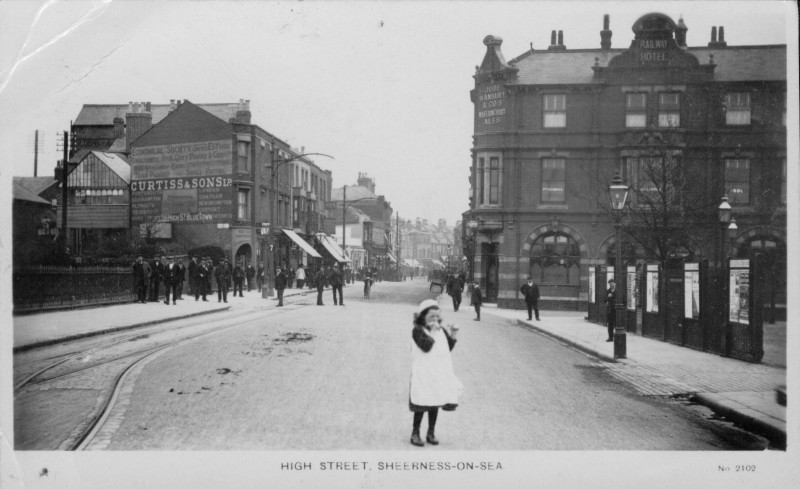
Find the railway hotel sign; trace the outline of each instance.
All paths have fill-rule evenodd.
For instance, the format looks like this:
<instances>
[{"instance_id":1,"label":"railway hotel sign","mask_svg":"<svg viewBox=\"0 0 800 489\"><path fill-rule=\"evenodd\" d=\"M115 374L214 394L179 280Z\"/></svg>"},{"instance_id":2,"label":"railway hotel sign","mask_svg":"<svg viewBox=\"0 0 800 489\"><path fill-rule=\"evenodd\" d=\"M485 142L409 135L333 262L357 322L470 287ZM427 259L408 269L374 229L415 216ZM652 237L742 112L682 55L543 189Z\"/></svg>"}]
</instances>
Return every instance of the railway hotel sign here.
<instances>
[{"instance_id":1,"label":"railway hotel sign","mask_svg":"<svg viewBox=\"0 0 800 489\"><path fill-rule=\"evenodd\" d=\"M132 181L131 185L132 217L135 222L156 221L182 223L206 223L228 220L233 217L234 207L232 187L233 160L231 139L199 142L140 147L132 148L131 159Z\"/></svg>"}]
</instances>

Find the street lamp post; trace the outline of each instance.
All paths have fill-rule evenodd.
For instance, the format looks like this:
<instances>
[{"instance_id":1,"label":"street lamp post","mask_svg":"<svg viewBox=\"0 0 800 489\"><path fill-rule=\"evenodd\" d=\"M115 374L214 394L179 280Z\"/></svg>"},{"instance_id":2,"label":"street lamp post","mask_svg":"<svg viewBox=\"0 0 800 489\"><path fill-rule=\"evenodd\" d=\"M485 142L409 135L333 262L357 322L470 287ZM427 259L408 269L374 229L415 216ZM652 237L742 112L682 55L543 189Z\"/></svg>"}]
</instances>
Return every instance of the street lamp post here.
<instances>
[{"instance_id":1,"label":"street lamp post","mask_svg":"<svg viewBox=\"0 0 800 489\"><path fill-rule=\"evenodd\" d=\"M718 208L718 216L721 227L721 237L719 265L720 269L724 269L726 258L726 248L727 236L726 231L731 221L731 214L732 210L727 195L723 195L721 202ZM734 225L735 227L735 220Z\"/></svg>"},{"instance_id":2,"label":"street lamp post","mask_svg":"<svg viewBox=\"0 0 800 489\"><path fill-rule=\"evenodd\" d=\"M262 288L262 298L268 299L271 296L274 284L273 244L273 241L277 228L275 224L276 209L278 201L276 182L277 170L283 165L308 156L324 156L333 159L330 155L319 153L309 153L296 155L286 159L279 158L278 149L274 144L271 153L270 178L270 186L272 194L271 200L269 229L266 240L266 248L263 259L264 263L265 282ZM292 202L289 206L293 206Z\"/></svg>"},{"instance_id":3,"label":"street lamp post","mask_svg":"<svg viewBox=\"0 0 800 489\"><path fill-rule=\"evenodd\" d=\"M625 206L628 194L629 187L623 183L622 179L618 171L608 189L612 208L614 213L616 237L615 252L614 277L617 285L615 299L614 349L614 358L626 358L626 331L624 326L623 315L624 305L622 301L622 294L621 285L623 276L622 271L622 245L621 241L622 219L622 212Z\"/></svg>"}]
</instances>

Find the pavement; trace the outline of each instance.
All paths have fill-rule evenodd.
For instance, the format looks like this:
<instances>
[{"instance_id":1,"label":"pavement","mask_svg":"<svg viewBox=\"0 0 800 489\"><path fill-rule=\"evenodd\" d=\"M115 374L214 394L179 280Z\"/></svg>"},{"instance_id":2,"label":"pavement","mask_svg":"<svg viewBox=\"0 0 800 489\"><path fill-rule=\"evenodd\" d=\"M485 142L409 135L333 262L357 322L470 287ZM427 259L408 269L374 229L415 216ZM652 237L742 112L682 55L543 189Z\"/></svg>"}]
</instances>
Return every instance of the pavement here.
<instances>
[{"instance_id":1,"label":"pavement","mask_svg":"<svg viewBox=\"0 0 800 489\"><path fill-rule=\"evenodd\" d=\"M585 320L585 312L540 311L540 320L527 321L525 311L504 309L485 305L482 313L502 317L521 326L548 336L569 346L601 359L612 376L633 386L641 395L685 398L708 407L718 414L747 430L765 436L774 448L786 449L786 407L776 402L776 390L787 384L785 365L754 364L627 333L627 354L625 359L614 359L612 343L606 342L606 327ZM166 305L162 302L113 305L86 309L14 316L14 353L69 340L238 308L272 308L278 303L275 298L263 299L260 291L244 292L244 297L228 297L228 303L218 303L215 296L209 296L209 302L198 302L188 296L176 305ZM316 291L287 289L284 298L304 294L312 304L315 300ZM448 296L439 297L444 311L452 307ZM360 287L357 283L346 287ZM331 293L326 291L326 301ZM465 307L469 299L465 296Z\"/></svg>"}]
</instances>

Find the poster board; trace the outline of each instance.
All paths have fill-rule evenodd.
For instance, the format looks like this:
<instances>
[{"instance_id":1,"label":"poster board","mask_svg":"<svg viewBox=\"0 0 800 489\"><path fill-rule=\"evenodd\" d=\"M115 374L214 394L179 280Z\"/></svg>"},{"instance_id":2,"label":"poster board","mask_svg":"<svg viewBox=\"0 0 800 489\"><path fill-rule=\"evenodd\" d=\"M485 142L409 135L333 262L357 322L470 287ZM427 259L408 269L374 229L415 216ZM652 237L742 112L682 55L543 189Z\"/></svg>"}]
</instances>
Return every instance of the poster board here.
<instances>
[{"instance_id":1,"label":"poster board","mask_svg":"<svg viewBox=\"0 0 800 489\"><path fill-rule=\"evenodd\" d=\"M750 302L749 295L750 289L749 285L750 279L750 260L746 259L740 260L730 260L729 277L729 321L732 322L745 325L749 325L749 316Z\"/></svg>"},{"instance_id":2,"label":"poster board","mask_svg":"<svg viewBox=\"0 0 800 489\"><path fill-rule=\"evenodd\" d=\"M700 311L700 268L699 263L684 263L684 317L688 319L699 319Z\"/></svg>"},{"instance_id":3,"label":"poster board","mask_svg":"<svg viewBox=\"0 0 800 489\"><path fill-rule=\"evenodd\" d=\"M590 272L589 283L589 302L592 304L596 303L596 291L595 287L596 283L596 271L595 267L590 267L589 274Z\"/></svg>"},{"instance_id":4,"label":"poster board","mask_svg":"<svg viewBox=\"0 0 800 489\"><path fill-rule=\"evenodd\" d=\"M637 290L636 275L636 266L627 266L627 279L626 283L627 287L627 300L626 302L628 311L636 311L636 294Z\"/></svg>"},{"instance_id":5,"label":"poster board","mask_svg":"<svg viewBox=\"0 0 800 489\"><path fill-rule=\"evenodd\" d=\"M659 291L659 267L656 263L655 265L647 265L646 281L646 290L645 311L651 313L659 313L659 303L658 299Z\"/></svg>"}]
</instances>

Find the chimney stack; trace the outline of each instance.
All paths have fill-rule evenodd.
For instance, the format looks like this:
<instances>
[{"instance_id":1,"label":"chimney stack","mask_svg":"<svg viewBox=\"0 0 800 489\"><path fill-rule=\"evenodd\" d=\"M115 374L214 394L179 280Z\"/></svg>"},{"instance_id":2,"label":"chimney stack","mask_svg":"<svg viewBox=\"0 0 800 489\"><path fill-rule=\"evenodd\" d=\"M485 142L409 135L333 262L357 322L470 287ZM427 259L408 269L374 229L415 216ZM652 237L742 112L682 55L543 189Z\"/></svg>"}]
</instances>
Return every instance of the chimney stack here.
<instances>
[{"instance_id":1,"label":"chimney stack","mask_svg":"<svg viewBox=\"0 0 800 489\"><path fill-rule=\"evenodd\" d=\"M237 105L235 114L231 121L231 122L239 124L251 124L251 113L249 109L249 104L250 100L240 99Z\"/></svg>"},{"instance_id":2,"label":"chimney stack","mask_svg":"<svg viewBox=\"0 0 800 489\"><path fill-rule=\"evenodd\" d=\"M150 110L151 105L150 102L143 103L139 102L129 102L129 110L125 117L126 135L126 152L130 155L130 148L132 143L151 128L152 124L152 114Z\"/></svg>"},{"instance_id":3,"label":"chimney stack","mask_svg":"<svg viewBox=\"0 0 800 489\"><path fill-rule=\"evenodd\" d=\"M708 44L708 47L720 48L728 46L724 39L724 27L720 26L719 29L719 40L717 40L717 26L713 26L711 33L711 40Z\"/></svg>"},{"instance_id":4,"label":"chimney stack","mask_svg":"<svg viewBox=\"0 0 800 489\"><path fill-rule=\"evenodd\" d=\"M551 44L547 49L551 51L560 50L566 50L566 48L563 44L563 31L557 31L553 30L551 34Z\"/></svg>"},{"instance_id":5,"label":"chimney stack","mask_svg":"<svg viewBox=\"0 0 800 489\"><path fill-rule=\"evenodd\" d=\"M600 33L601 37L601 49L606 50L611 49L611 42L612 32L609 28L609 14L604 14L603 29Z\"/></svg>"}]
</instances>

